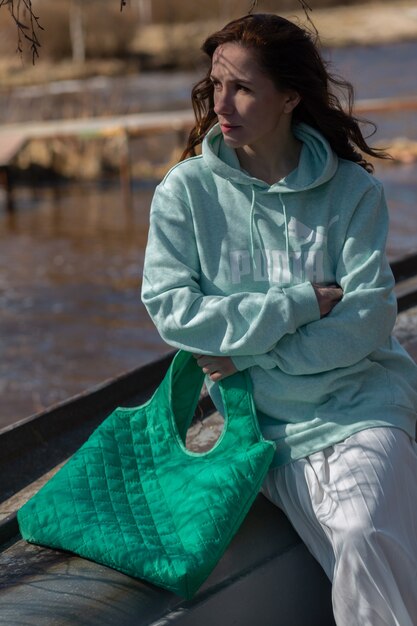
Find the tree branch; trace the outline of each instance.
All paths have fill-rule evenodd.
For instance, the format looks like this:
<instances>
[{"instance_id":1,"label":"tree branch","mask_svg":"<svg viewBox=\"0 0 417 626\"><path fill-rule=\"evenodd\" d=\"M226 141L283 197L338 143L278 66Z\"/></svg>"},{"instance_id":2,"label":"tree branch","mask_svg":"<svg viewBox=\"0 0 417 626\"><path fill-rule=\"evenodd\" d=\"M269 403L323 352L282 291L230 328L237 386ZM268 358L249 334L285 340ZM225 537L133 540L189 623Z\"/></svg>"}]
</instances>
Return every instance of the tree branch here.
<instances>
[{"instance_id":1,"label":"tree branch","mask_svg":"<svg viewBox=\"0 0 417 626\"><path fill-rule=\"evenodd\" d=\"M22 56L25 42L27 43L31 52L32 58L33 65L36 58L40 56L38 51L41 46L37 34L40 30L44 30L39 22L39 18L33 11L32 0L0 0L0 8L6 5L17 28L17 50Z\"/></svg>"}]
</instances>

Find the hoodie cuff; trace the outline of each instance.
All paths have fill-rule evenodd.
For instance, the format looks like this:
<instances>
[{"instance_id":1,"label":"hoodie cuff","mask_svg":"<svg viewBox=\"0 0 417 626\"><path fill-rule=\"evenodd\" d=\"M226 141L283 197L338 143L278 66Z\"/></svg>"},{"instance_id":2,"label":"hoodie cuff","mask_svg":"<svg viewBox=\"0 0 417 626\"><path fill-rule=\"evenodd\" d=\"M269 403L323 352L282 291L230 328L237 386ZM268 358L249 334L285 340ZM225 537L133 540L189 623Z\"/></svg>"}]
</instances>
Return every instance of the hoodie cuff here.
<instances>
[{"instance_id":1,"label":"hoodie cuff","mask_svg":"<svg viewBox=\"0 0 417 626\"><path fill-rule=\"evenodd\" d=\"M253 356L245 355L238 355L236 356L232 356L231 358L237 370L241 371L246 369L252 366L257 365Z\"/></svg>"},{"instance_id":2,"label":"hoodie cuff","mask_svg":"<svg viewBox=\"0 0 417 626\"><path fill-rule=\"evenodd\" d=\"M276 368L276 364L273 358L268 354L249 356L237 356L231 357L236 367L240 371L246 369L253 366L258 366L265 370Z\"/></svg>"},{"instance_id":3,"label":"hoodie cuff","mask_svg":"<svg viewBox=\"0 0 417 626\"><path fill-rule=\"evenodd\" d=\"M306 324L320 319L320 309L314 288L310 281L299 284L283 289L284 294L289 298L292 303L292 311L294 318L294 325L296 329Z\"/></svg>"}]
</instances>

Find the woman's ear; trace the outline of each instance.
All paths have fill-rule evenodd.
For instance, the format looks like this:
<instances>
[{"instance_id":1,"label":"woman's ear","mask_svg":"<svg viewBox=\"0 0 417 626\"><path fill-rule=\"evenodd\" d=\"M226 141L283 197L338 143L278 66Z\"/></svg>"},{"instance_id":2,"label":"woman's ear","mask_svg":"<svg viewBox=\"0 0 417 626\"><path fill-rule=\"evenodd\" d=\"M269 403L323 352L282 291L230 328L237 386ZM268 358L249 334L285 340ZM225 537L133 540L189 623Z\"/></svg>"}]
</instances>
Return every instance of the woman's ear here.
<instances>
[{"instance_id":1,"label":"woman's ear","mask_svg":"<svg viewBox=\"0 0 417 626\"><path fill-rule=\"evenodd\" d=\"M290 91L292 92L287 92L286 100L284 106L284 113L291 113L299 103L301 100L301 96L296 92Z\"/></svg>"}]
</instances>

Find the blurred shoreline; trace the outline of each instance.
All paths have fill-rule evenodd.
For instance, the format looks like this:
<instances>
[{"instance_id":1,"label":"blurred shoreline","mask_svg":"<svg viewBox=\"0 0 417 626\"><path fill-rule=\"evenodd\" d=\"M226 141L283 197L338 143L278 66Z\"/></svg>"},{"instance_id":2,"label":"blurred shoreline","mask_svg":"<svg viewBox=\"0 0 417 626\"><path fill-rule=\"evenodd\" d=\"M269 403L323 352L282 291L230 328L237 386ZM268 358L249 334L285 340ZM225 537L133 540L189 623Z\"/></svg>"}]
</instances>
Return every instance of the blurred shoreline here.
<instances>
[{"instance_id":1,"label":"blurred shoreline","mask_svg":"<svg viewBox=\"0 0 417 626\"><path fill-rule=\"evenodd\" d=\"M115 76L130 75L153 70L177 71L182 70L200 70L205 62L200 49L201 44L206 36L223 25L226 20L217 19L186 22L158 23L138 26L123 57L89 58L83 63L76 63L67 58L61 60L51 59L41 50L41 56L34 66L28 61L23 61L14 51L13 43L8 44L10 54L2 54L0 58L0 91L6 91L20 86L46 83L56 81L87 78L95 76ZM398 0L393 2L368 2L356 5L321 8L314 9L310 15L319 33L323 47L336 47L358 45L378 45L386 43L417 40L417 4L412 0ZM281 11L282 15L311 29L303 12L299 11ZM47 36L47 29L43 36Z\"/></svg>"},{"instance_id":2,"label":"blurred shoreline","mask_svg":"<svg viewBox=\"0 0 417 626\"><path fill-rule=\"evenodd\" d=\"M19 130L19 125L29 119L36 123L54 120L76 120L98 118L114 119L127 115L163 111L189 110L191 89L201 74L197 72L167 72L153 71L132 76L102 77L18 88L8 94L0 93L0 116L4 126L0 127L0 135ZM13 185L27 184L35 188L43 182L65 180L103 180L114 179L121 175L124 154L128 154L129 168L133 180L154 182L161 179L169 168L178 161L185 140L183 132L168 128L159 132L129 135L127 148L126 137L116 133L95 137L90 132L83 132L76 136L56 136L29 139L9 165L9 178ZM332 67L333 72L343 76L354 84L357 104L374 101L415 99L415 84L411 77L417 73L417 40L409 42L392 43L376 46L355 46L347 48L327 48L325 57ZM372 138L372 145L386 149L394 159L385 165L415 163L417 159L417 124L416 109L398 106L394 111L359 113L376 123L378 131ZM365 133L373 129L364 125Z\"/></svg>"}]
</instances>

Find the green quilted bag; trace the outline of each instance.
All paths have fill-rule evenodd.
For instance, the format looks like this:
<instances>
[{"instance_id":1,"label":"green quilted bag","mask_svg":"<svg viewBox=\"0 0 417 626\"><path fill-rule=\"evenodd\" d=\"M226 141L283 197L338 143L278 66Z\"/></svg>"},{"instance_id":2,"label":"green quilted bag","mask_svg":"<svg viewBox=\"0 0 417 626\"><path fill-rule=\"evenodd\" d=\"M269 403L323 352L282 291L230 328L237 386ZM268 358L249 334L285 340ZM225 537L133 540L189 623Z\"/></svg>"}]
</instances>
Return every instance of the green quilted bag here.
<instances>
[{"instance_id":1,"label":"green quilted bag","mask_svg":"<svg viewBox=\"0 0 417 626\"><path fill-rule=\"evenodd\" d=\"M198 402L204 375L191 354L179 350L175 356L162 382L153 395L144 405L134 408L117 408L94 432L87 441L51 480L18 511L18 518L21 534L29 542L66 550L169 590L187 598L192 597L214 568L247 514L266 474L274 453L274 443L262 439L251 394L251 382L247 372L239 372L219 382L225 409L225 426L215 447L203 454L187 451L184 440Z\"/></svg>"}]
</instances>

